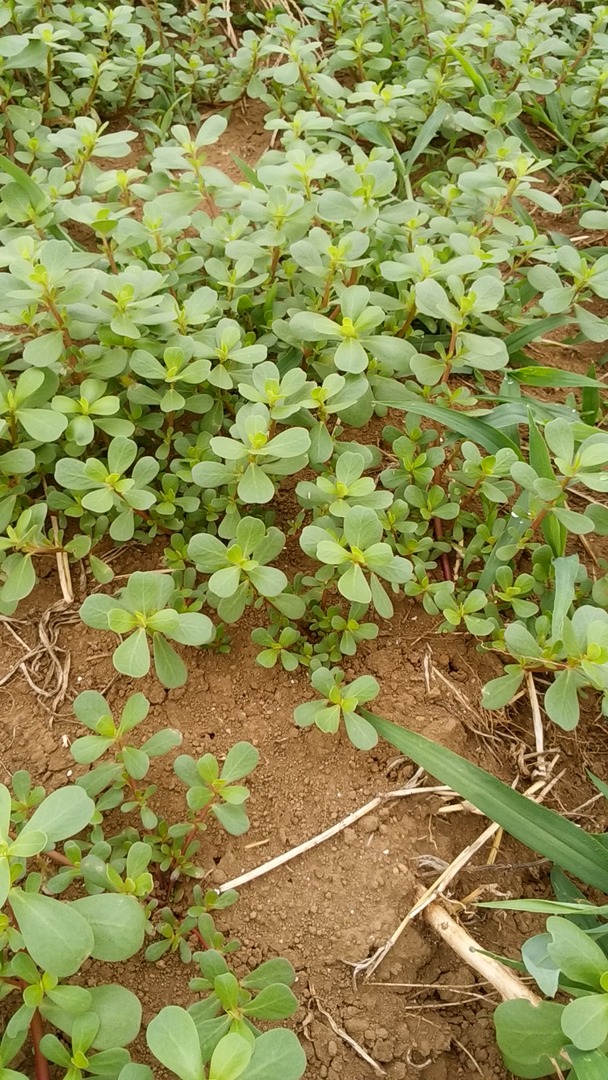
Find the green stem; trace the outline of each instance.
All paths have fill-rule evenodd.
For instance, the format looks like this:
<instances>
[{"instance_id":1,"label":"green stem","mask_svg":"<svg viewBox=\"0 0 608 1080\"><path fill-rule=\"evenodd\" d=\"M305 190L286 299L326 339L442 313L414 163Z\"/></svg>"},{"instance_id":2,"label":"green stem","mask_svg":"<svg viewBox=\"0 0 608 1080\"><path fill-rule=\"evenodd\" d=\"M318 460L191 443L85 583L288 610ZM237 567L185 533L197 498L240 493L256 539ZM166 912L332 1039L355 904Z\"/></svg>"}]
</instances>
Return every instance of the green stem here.
<instances>
[{"instance_id":1,"label":"green stem","mask_svg":"<svg viewBox=\"0 0 608 1080\"><path fill-rule=\"evenodd\" d=\"M143 65L143 61L138 61L130 84L127 93L123 107L126 112L129 109L135 89L140 77Z\"/></svg>"},{"instance_id":2,"label":"green stem","mask_svg":"<svg viewBox=\"0 0 608 1080\"><path fill-rule=\"evenodd\" d=\"M49 103L50 95L50 87L52 79L53 67L53 57L52 50L49 48L47 52L46 65L46 79L42 104L41 106L42 118L44 119Z\"/></svg>"}]
</instances>

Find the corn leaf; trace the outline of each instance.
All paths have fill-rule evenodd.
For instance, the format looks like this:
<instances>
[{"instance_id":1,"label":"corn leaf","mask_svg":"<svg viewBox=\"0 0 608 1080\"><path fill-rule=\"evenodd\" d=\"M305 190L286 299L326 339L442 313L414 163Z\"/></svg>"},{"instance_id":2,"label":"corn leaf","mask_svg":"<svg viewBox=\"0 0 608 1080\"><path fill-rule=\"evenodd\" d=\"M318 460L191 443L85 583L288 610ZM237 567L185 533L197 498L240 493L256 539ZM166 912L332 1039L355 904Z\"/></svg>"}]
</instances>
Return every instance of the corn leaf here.
<instances>
[{"instance_id":1,"label":"corn leaf","mask_svg":"<svg viewBox=\"0 0 608 1080\"><path fill-rule=\"evenodd\" d=\"M608 893L608 863L604 846L594 837L586 833L578 826L547 808L534 803L495 777L451 751L418 734L405 729L362 708L359 710L382 737L443 783L447 784L475 806L485 815L522 843L587 884Z\"/></svg>"}]
</instances>

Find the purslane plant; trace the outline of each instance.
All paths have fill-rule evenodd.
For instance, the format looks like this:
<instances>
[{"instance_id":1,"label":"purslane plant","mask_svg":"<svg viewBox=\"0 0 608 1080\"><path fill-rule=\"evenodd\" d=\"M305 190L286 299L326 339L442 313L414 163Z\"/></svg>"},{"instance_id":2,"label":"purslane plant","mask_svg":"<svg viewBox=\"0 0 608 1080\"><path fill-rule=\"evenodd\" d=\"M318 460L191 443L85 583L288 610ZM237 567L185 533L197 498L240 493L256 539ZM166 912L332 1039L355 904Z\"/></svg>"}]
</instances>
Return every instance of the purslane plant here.
<instances>
[{"instance_id":1,"label":"purslane plant","mask_svg":"<svg viewBox=\"0 0 608 1080\"><path fill-rule=\"evenodd\" d=\"M152 641L155 671L160 682L169 688L184 685L187 677L186 667L167 639L183 644L194 646L210 643L213 636L213 625L207 616L199 612L179 612L169 605L175 586L170 575L160 573L138 571L130 575L128 582L117 598L99 593L87 597L80 610L81 617L86 624L97 629L107 629L126 637L113 653L113 664L120 673L137 678L146 675L150 668L149 637Z\"/></svg>"},{"instance_id":2,"label":"purslane plant","mask_svg":"<svg viewBox=\"0 0 608 1080\"><path fill-rule=\"evenodd\" d=\"M146 950L146 957L153 962L173 948L188 964L198 943L205 949L195 953L202 975L192 980L192 989L208 996L191 1007L201 1062L215 1061L209 1076L227 1077L235 1073L215 1069L218 1061L233 1061L225 1035L238 1035L243 1043L238 1060L250 1066L244 1076L279 1075L281 1069L296 1080L303 1074L306 1059L294 1033L277 1030L262 1037L253 1020L282 1020L292 1015L298 1004L289 987L296 976L287 960L270 960L238 982L223 958L239 947L216 930L210 910L229 907L238 897L232 890L220 895L194 887L186 917L181 915L182 875L203 876L204 869L195 865L199 835L209 811L234 836L249 827L243 806L250 792L239 782L257 765L258 752L246 742L233 745L221 767L211 753L197 760L183 754L175 760L175 771L187 786L188 821L171 825L154 814L147 804L156 789L149 789L142 800L136 783L145 777L152 757L170 752L182 741L179 733L167 729L150 735L140 746L131 745L132 733L147 718L148 702L140 693L130 696L117 725L105 700L95 691L83 691L74 702L77 716L93 733L76 739L71 750L78 765L86 765L107 757L73 784L46 795L24 771L14 774L11 790L0 784L0 997L8 1002L10 1013L0 1044L0 1060L7 1077L23 1080L25 1074L10 1067L29 1037L34 1054L36 1080L48 1080L50 1062L70 1080L92 1075L151 1080L149 1067L133 1063L127 1048L139 1034L143 1009L136 995L119 983L82 986L72 980L89 959L117 964L141 950L146 933L157 938ZM118 806L126 813L141 809L141 831L129 826L116 835L108 832L106 814ZM166 1054L155 1035L163 1028L162 1013L149 1025L149 1045L163 1062ZM170 906L158 908L161 896Z\"/></svg>"}]
</instances>

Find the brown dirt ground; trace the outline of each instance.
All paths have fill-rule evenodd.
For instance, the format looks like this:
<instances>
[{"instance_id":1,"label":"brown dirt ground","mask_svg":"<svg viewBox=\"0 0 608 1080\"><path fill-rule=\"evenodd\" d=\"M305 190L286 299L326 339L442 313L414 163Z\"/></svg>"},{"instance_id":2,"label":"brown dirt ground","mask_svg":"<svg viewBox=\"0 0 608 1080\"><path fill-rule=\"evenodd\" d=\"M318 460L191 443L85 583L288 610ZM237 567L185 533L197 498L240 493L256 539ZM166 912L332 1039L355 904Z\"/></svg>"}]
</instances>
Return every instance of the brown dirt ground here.
<instances>
[{"instance_id":1,"label":"brown dirt ground","mask_svg":"<svg viewBox=\"0 0 608 1080\"><path fill-rule=\"evenodd\" d=\"M389 803L327 843L277 871L243 887L238 904L217 916L218 927L243 941L236 960L244 969L276 954L288 956L297 971L301 1007L295 1019L310 1061L307 1079L366 1080L375 1074L333 1031L308 1000L314 989L326 1011L379 1062L389 1080L464 1080L506 1078L493 1038L493 994L419 921L409 927L370 981L353 988L350 963L367 957L390 936L416 898L416 887L426 887L438 872L417 864L421 856L449 862L485 828L483 820L467 811L441 817L438 796L415 796ZM232 651L222 656L207 650L188 650L188 686L167 692L151 677L134 684L116 676L111 664L114 636L84 629L77 621L62 626L60 643L72 656L69 698L85 687L104 690L117 711L132 689L143 690L152 702L146 733L171 725L183 731L185 753L223 755L236 740L247 739L258 747L262 760L251 781L250 832L235 840L211 825L200 853L212 884L221 884L322 831L379 793L401 787L414 769L385 744L364 755L346 741L295 728L292 707L311 695L305 674L260 669L249 636L255 616L232 630ZM490 721L478 708L480 683L497 672L497 658L477 653L467 635L438 636L432 621L413 602L403 601L392 624L354 660L346 674L373 673L383 686L376 708L384 716L428 735L511 781L531 740L527 707ZM51 724L48 711L19 677L1 690L2 773L26 767L50 789L70 780L74 766L66 745L78 732L67 701ZM188 1003L194 998L186 986L192 972L172 956L152 966L139 958L119 966L92 964L84 979L92 983L120 979L141 996L146 1022L165 1003ZM511 868L535 857L505 838L494 867L462 873L449 895L454 901L480 889L479 898L547 894L545 867ZM590 718L574 736L557 739L567 771L549 803L565 810L576 808L592 793L582 774L586 763L605 776L608 747L604 730ZM534 923L528 916L485 912L468 907L461 918L485 949L514 956ZM181 819L181 785L163 762L152 777L160 785L155 807L170 819ZM44 609L59 596L53 572L37 590L20 631L29 640ZM154 549L128 552L120 571L159 564ZM437 678L427 690L422 663L427 650L454 690ZM1 676L20 653L4 629ZM490 851L486 847L472 863L481 869Z\"/></svg>"},{"instance_id":2,"label":"brown dirt ground","mask_svg":"<svg viewBox=\"0 0 608 1080\"><path fill-rule=\"evenodd\" d=\"M287 956L296 968L300 1008L294 1022L309 1058L306 1080L369 1080L375 1072L337 1035L314 1006L315 994L332 1017L374 1058L389 1080L507 1080L494 1040L492 1018L495 997L419 919L408 928L370 981L353 986L350 964L368 956L386 940L438 870L428 870L429 858L449 862L486 827L484 820L467 811L441 816L438 796L414 796L389 803L330 841L273 873L243 887L239 903L216 917L219 928L243 942L236 963L246 969L275 954ZM0 687L0 777L25 767L49 789L70 781L74 774L68 744L78 733L68 702L84 687L105 691L116 709L134 689L145 691L152 704L145 734L170 724L184 733L183 753L223 755L235 741L246 739L257 745L262 759L251 783L250 833L235 840L211 825L200 852L212 884L220 884L324 830L380 792L402 787L415 769L384 744L364 755L345 740L295 728L292 708L312 695L305 674L260 669L249 635L257 620L250 612L231 633L232 649L227 656L192 648L185 656L191 674L186 688L165 692L152 677L134 684L116 676L111 664L114 636L85 629L77 618L60 626L59 643L72 658L67 698L55 718L19 674ZM503 715L484 715L479 706L481 684L501 670L497 657L479 652L467 634L438 635L433 621L412 601L400 602L394 619L345 669L349 677L365 671L377 676L382 688L376 711L467 756L509 782L519 773L526 787L524 754L534 746L527 700ZM527 865L535 856L505 837L493 868L484 867L490 850L482 850L448 893L455 902L478 890L478 899L549 894L546 866ZM608 743L591 703L576 734L548 731L549 743L561 752L558 769L567 769L547 803L570 812L594 794L583 773L588 766L605 778ZM165 1003L187 1004L194 998L186 985L193 972L173 957L151 965L139 958L120 966L92 963L83 977L92 984L119 978L141 996L146 1023ZM456 905L454 909L484 948L515 957L535 922L529 916L484 911ZM269 141L261 115L252 109L232 120L229 136L212 148L208 161L235 175L230 151L254 163ZM61 595L52 569L25 606L19 631L27 642L35 643L39 618ZM158 811L176 821L181 815L181 786L166 762L155 769ZM114 567L122 573L158 566L160 552L154 547L128 551ZM0 680L19 659L21 648L1 624ZM428 654L448 681L425 682L424 658ZM605 829L605 820L582 813L575 818L584 826ZM137 1046L135 1056L146 1057L145 1047Z\"/></svg>"}]
</instances>

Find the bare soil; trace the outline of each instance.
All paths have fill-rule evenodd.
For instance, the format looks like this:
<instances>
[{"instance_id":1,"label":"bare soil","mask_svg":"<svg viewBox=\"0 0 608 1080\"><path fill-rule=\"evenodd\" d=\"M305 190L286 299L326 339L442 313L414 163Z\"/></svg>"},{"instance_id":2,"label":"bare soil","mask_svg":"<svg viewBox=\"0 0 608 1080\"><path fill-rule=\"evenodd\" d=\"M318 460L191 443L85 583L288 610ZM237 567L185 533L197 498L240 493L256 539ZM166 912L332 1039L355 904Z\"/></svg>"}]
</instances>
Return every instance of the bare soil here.
<instances>
[{"instance_id":1,"label":"bare soil","mask_svg":"<svg viewBox=\"0 0 608 1080\"><path fill-rule=\"evenodd\" d=\"M441 815L442 801L438 796L415 796L388 803L327 843L242 889L239 903L216 917L219 928L243 942L236 960L245 970L276 954L288 957L296 969L300 1008L293 1022L309 1055L308 1080L367 1080L377 1074L336 1034L314 1004L316 999L392 1080L507 1080L494 1040L492 1014L497 998L419 920L408 928L370 981L353 985L351 965L370 955L391 936L423 887L485 828L485 820L467 811ZM49 789L73 780L76 773L68 744L79 733L69 703L82 688L100 689L117 709L132 690L143 690L152 703L146 734L169 725L182 730L185 753L223 755L236 740L254 742L262 756L251 785L250 830L243 838L229 838L212 824L199 854L210 884L219 885L324 830L379 793L402 787L415 768L384 743L369 753L358 752L345 740L295 728L292 708L312 695L305 673L260 669L249 635L257 620L251 614L232 630L230 654L191 649L183 652L190 674L186 688L167 692L151 677L131 685L111 668L115 637L89 630L79 622L75 603L73 620L60 625L58 643L71 658L67 695L56 715L18 672L2 686L1 681L24 651L5 625L0 624L0 778L24 767ZM531 772L524 757L533 747L528 700L502 715L484 715L479 706L481 685L502 670L497 657L480 651L466 633L440 634L418 604L403 599L392 622L346 666L346 675L375 674L383 688L375 706L380 714L452 748L510 782L518 775L524 788ZM530 916L483 911L457 901L549 894L548 871L530 852L504 837L493 866L485 866L490 850L483 849L449 894L449 905L485 949L514 957L535 922ZM561 810L573 811L594 793L585 776L585 766L605 777L608 739L590 701L586 716L572 736L550 729L547 740L562 754L556 770L567 769L547 802ZM187 985L194 972L172 956L152 965L138 958L123 966L91 963L84 977L92 983L119 979L141 996L145 1022L166 1003L188 1004L194 999ZM252 109L233 118L228 137L211 149L210 163L238 176L231 152L252 164L269 143L260 114ZM15 627L27 644L36 644L40 618L61 596L53 567L21 613ZM178 821L183 809L182 789L167 762L154 770L159 812ZM160 550L154 546L126 551L115 567L118 574L159 566ZM584 827L606 828L594 806L575 817ZM444 676L428 680L429 659ZM589 362L578 347L573 368ZM550 347L543 346L543 362L550 363ZM563 366L565 352L557 346L556 359ZM133 1056L147 1057L143 1044Z\"/></svg>"}]
</instances>

